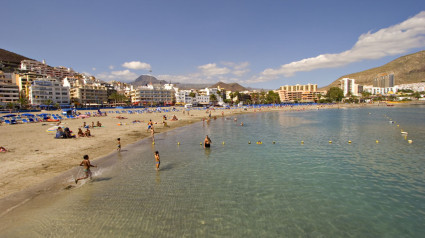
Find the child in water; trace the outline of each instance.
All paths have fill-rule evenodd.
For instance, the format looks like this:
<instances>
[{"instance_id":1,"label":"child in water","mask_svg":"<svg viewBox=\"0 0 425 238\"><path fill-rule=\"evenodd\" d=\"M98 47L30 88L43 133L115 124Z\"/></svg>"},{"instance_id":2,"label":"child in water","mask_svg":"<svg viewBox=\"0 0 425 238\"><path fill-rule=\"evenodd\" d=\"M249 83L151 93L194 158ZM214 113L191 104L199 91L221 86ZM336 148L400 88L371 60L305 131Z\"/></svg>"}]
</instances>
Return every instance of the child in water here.
<instances>
[{"instance_id":1,"label":"child in water","mask_svg":"<svg viewBox=\"0 0 425 238\"><path fill-rule=\"evenodd\" d=\"M117 138L117 150L120 151L121 151L121 147L120 138Z\"/></svg>"},{"instance_id":2,"label":"child in water","mask_svg":"<svg viewBox=\"0 0 425 238\"><path fill-rule=\"evenodd\" d=\"M83 177L75 179L75 183L77 184L79 180L90 178L91 180L92 176L92 173L90 169L90 167L98 167L93 165L90 162L89 157L88 155L84 155L84 159L80 164L80 166L84 166L85 177Z\"/></svg>"},{"instance_id":3,"label":"child in water","mask_svg":"<svg viewBox=\"0 0 425 238\"><path fill-rule=\"evenodd\" d=\"M156 163L156 170L159 171L160 162L160 158L159 153L158 151L155 151L154 155Z\"/></svg>"}]
</instances>

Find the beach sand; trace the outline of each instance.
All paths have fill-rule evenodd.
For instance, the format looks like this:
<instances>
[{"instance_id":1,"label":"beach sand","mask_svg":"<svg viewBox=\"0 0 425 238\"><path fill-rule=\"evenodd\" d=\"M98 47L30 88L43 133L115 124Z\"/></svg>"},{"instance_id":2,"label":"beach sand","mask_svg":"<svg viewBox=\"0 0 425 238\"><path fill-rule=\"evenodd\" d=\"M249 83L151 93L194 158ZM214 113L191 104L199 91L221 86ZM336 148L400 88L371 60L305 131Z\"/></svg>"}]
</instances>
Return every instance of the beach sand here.
<instances>
[{"instance_id":1,"label":"beach sand","mask_svg":"<svg viewBox=\"0 0 425 238\"><path fill-rule=\"evenodd\" d=\"M123 148L128 145L151 135L147 130L147 122L151 119L154 123L155 133L160 133L196 122L208 117L206 110L192 110L183 114L184 109L180 107L178 112L159 112L136 114L118 113L110 113L103 117L93 117L82 119L63 119L60 126L69 128L76 134L85 121L89 125L98 121L102 123L102 127L89 128L93 137L87 137L67 139L54 139L55 133L46 131L57 124L53 122L43 122L0 126L0 145L9 150L5 153L0 153L0 199L32 187L56 176L72 168L77 167L86 153L92 161L116 151L117 145L117 138L121 138L121 144ZM222 117L222 111L225 117L234 116L241 113L257 113L282 110L318 110L317 106L299 106L293 107L259 108L212 110L212 117ZM322 105L319 109L338 108L338 105ZM163 115L167 116L168 127L163 127ZM179 120L171 121L172 115L176 115ZM117 119L116 116L122 116L129 119ZM46 113L60 113L58 110ZM136 120L140 120L140 123L132 123ZM344 107L353 107L348 104ZM201 140L204 135L200 135ZM107 109L103 111L111 111Z\"/></svg>"}]
</instances>

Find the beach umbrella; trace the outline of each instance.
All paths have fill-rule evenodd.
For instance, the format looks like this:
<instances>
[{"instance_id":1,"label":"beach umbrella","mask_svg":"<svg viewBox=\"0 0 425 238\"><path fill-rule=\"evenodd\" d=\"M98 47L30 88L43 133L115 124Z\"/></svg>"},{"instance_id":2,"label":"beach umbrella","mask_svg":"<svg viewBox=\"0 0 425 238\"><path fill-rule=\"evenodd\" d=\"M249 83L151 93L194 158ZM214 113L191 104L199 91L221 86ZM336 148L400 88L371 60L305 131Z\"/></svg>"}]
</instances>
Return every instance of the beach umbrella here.
<instances>
[{"instance_id":1,"label":"beach umbrella","mask_svg":"<svg viewBox=\"0 0 425 238\"><path fill-rule=\"evenodd\" d=\"M20 115L23 115L21 116L34 117L34 115L33 114L25 113Z\"/></svg>"},{"instance_id":2,"label":"beach umbrella","mask_svg":"<svg viewBox=\"0 0 425 238\"><path fill-rule=\"evenodd\" d=\"M76 117L79 118L86 118L90 117L90 116L83 114L80 115Z\"/></svg>"},{"instance_id":3,"label":"beach umbrella","mask_svg":"<svg viewBox=\"0 0 425 238\"><path fill-rule=\"evenodd\" d=\"M15 114L10 114L2 116L3 117L14 117L18 115Z\"/></svg>"},{"instance_id":4,"label":"beach umbrella","mask_svg":"<svg viewBox=\"0 0 425 238\"><path fill-rule=\"evenodd\" d=\"M120 107L115 107L115 109L125 109L123 107L119 106Z\"/></svg>"},{"instance_id":5,"label":"beach umbrella","mask_svg":"<svg viewBox=\"0 0 425 238\"><path fill-rule=\"evenodd\" d=\"M59 126L54 126L52 127L47 129L46 132L56 132Z\"/></svg>"}]
</instances>

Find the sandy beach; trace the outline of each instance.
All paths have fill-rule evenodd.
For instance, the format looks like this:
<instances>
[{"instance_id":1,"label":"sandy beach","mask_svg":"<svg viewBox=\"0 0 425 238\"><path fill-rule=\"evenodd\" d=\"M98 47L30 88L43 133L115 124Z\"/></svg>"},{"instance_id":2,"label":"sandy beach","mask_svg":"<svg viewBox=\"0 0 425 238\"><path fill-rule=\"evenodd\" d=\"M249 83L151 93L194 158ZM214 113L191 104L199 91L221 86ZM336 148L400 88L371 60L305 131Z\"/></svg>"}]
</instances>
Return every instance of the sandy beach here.
<instances>
[{"instance_id":1,"label":"sandy beach","mask_svg":"<svg viewBox=\"0 0 425 238\"><path fill-rule=\"evenodd\" d=\"M85 121L89 125L98 121L102 123L102 127L90 128L92 137L86 137L67 139L54 139L55 133L46 130L58 124L54 122L43 122L9 125L1 124L0 129L0 145L9 150L5 153L0 153L0 199L39 184L79 165L84 155L88 154L92 161L111 153L116 153L117 143L117 138L121 138L121 144L123 148L128 145L152 135L147 130L147 122L151 119L154 123L155 133L162 133L183 126L200 121L204 118L208 118L207 110L192 110L188 112L180 107L178 112L157 112L136 114L120 113L110 113L106 116L81 119L68 119L62 120L60 126L67 127L76 134ZM235 116L242 113L259 113L271 111L313 110L343 107L358 107L363 105L346 105L334 105L308 106L263 108L229 109L211 110L212 119L222 117L222 111L225 117ZM167 127L163 123L163 115L167 116ZM170 121L174 114L178 121ZM121 116L128 119L118 119L117 116ZM112 108L101 111L112 111ZM79 111L83 114L87 111ZM56 111L51 113L61 113ZM137 120L141 122L133 122Z\"/></svg>"}]
</instances>

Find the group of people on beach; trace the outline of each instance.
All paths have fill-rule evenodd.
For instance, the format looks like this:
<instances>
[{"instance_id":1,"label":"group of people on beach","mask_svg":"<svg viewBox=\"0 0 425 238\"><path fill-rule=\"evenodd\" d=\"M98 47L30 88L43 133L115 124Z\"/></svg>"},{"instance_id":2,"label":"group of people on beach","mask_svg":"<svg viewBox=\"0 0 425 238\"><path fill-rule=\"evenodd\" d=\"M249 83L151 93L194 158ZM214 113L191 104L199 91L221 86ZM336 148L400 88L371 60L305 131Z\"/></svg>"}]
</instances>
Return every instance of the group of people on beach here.
<instances>
[{"instance_id":1,"label":"group of people on beach","mask_svg":"<svg viewBox=\"0 0 425 238\"><path fill-rule=\"evenodd\" d=\"M72 132L68 127L63 128L59 126L56 131L55 139L56 137L56 139L63 138L75 138L75 136Z\"/></svg>"}]
</instances>

